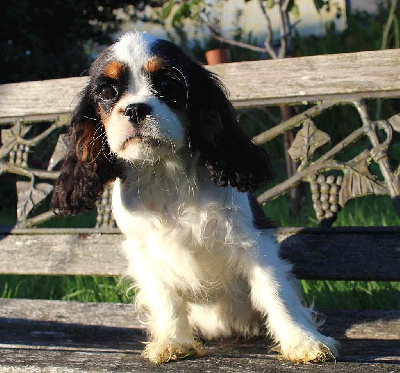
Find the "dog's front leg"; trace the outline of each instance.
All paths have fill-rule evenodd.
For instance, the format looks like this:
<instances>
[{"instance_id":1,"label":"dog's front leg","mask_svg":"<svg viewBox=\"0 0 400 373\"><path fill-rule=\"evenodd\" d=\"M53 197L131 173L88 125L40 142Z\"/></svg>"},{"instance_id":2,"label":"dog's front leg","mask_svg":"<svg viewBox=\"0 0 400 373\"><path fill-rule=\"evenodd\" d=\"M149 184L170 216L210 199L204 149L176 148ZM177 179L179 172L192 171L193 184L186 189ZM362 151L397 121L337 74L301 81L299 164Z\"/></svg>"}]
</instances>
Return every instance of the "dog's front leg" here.
<instances>
[{"instance_id":1,"label":"dog's front leg","mask_svg":"<svg viewBox=\"0 0 400 373\"><path fill-rule=\"evenodd\" d=\"M333 358L336 354L336 342L331 338L325 336L318 332L316 323L311 310L303 306L288 278L290 273L290 265L279 258L278 253L278 247L275 242L271 242L269 247L260 252L259 262L247 257L243 266L247 271L246 275L251 289L251 299L253 306L266 317L266 325L270 334L277 343L281 353L285 358L298 362L323 361Z\"/></svg>"},{"instance_id":2,"label":"dog's front leg","mask_svg":"<svg viewBox=\"0 0 400 373\"><path fill-rule=\"evenodd\" d=\"M149 313L147 326L149 330L150 339L145 348L143 355L151 361L157 363L161 363L201 354L200 344L196 342L193 336L189 325L187 309L187 302L172 288L153 278L148 278L147 283L140 286L139 298Z\"/></svg>"}]
</instances>

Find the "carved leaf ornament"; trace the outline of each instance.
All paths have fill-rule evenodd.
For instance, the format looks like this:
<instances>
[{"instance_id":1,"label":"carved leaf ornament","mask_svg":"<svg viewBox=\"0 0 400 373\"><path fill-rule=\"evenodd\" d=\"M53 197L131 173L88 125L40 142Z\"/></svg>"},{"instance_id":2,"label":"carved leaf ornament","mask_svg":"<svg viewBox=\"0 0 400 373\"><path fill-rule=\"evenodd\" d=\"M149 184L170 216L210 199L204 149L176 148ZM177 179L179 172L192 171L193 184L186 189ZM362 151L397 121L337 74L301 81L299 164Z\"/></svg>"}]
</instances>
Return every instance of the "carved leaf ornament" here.
<instances>
[{"instance_id":1,"label":"carved leaf ornament","mask_svg":"<svg viewBox=\"0 0 400 373\"><path fill-rule=\"evenodd\" d=\"M65 140L66 138L65 134L61 134L58 138L58 140L54 151L50 159L49 164L47 169L50 171L54 170L58 164L62 161L65 156L67 152L67 145Z\"/></svg>"},{"instance_id":2,"label":"carved leaf ornament","mask_svg":"<svg viewBox=\"0 0 400 373\"><path fill-rule=\"evenodd\" d=\"M400 114L397 114L388 119L388 121L391 126L395 131L400 133Z\"/></svg>"},{"instance_id":3,"label":"carved leaf ornament","mask_svg":"<svg viewBox=\"0 0 400 373\"><path fill-rule=\"evenodd\" d=\"M52 184L46 183L40 183L36 184L33 182L21 181L16 182L18 199L17 208L17 220L22 221L26 220L30 212L37 206L52 192L53 188Z\"/></svg>"},{"instance_id":4,"label":"carved leaf ornament","mask_svg":"<svg viewBox=\"0 0 400 373\"><path fill-rule=\"evenodd\" d=\"M313 155L318 148L324 145L330 141L330 136L326 133L318 129L312 121L308 119L303 124L302 128L298 132L288 152L291 158L295 161L300 161L303 163L307 163Z\"/></svg>"},{"instance_id":5,"label":"carved leaf ornament","mask_svg":"<svg viewBox=\"0 0 400 373\"><path fill-rule=\"evenodd\" d=\"M369 150L365 150L348 163L343 172L344 172L343 180L339 195L339 202L341 206L344 206L350 199L367 195L369 194L384 195L388 193L387 188L371 174L368 168L368 162L371 156Z\"/></svg>"},{"instance_id":6,"label":"carved leaf ornament","mask_svg":"<svg viewBox=\"0 0 400 373\"><path fill-rule=\"evenodd\" d=\"M15 142L19 139L17 138L22 138L30 131L31 127L27 125L23 125L19 122L18 121L15 125L8 129L5 129L1 130L1 137L3 145L4 146L6 146L11 143Z\"/></svg>"}]
</instances>

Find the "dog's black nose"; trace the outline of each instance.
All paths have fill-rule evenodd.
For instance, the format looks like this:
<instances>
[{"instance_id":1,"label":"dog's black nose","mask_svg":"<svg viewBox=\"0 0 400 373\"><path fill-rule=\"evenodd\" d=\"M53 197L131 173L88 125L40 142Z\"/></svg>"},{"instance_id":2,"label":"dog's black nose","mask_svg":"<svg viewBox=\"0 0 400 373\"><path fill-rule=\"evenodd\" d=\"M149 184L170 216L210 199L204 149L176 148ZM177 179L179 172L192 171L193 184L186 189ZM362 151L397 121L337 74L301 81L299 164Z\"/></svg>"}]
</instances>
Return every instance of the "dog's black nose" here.
<instances>
[{"instance_id":1,"label":"dog's black nose","mask_svg":"<svg viewBox=\"0 0 400 373\"><path fill-rule=\"evenodd\" d=\"M124 115L127 116L132 123L137 125L140 124L145 117L151 114L152 110L150 106L146 104L142 103L138 103L134 104L130 104L125 108Z\"/></svg>"}]
</instances>

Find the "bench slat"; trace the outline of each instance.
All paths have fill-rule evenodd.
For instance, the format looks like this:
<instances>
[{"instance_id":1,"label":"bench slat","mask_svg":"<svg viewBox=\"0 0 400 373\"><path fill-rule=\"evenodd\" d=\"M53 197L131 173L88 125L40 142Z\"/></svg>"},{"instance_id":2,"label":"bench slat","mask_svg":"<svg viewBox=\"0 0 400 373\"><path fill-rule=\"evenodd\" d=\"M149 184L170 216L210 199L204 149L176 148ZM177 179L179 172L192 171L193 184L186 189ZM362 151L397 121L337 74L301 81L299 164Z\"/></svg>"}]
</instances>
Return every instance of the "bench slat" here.
<instances>
[{"instance_id":1,"label":"bench slat","mask_svg":"<svg viewBox=\"0 0 400 373\"><path fill-rule=\"evenodd\" d=\"M400 280L400 227L375 228L371 227L339 228L327 230L316 229L286 228L278 229L278 236L281 240L281 252L283 257L294 264L294 273L300 278L306 279L361 280ZM0 274L21 274L119 276L126 274L127 265L120 248L124 237L111 231L107 234L91 233L89 229L67 234L68 230L64 229L43 230L36 229L34 234L29 234L30 230L16 231L16 234L0 234Z\"/></svg>"},{"instance_id":2,"label":"bench slat","mask_svg":"<svg viewBox=\"0 0 400 373\"><path fill-rule=\"evenodd\" d=\"M18 234L14 235L0 236L0 250L1 254L0 267L0 274L55 275L82 275L105 276L119 276L125 274L127 266L125 259L122 254L121 245L124 236L117 234L41 234L37 233L33 235L24 235Z\"/></svg>"},{"instance_id":3,"label":"bench slat","mask_svg":"<svg viewBox=\"0 0 400 373\"><path fill-rule=\"evenodd\" d=\"M0 299L0 372L16 372L44 371L73 371L163 372L167 371L178 372L222 371L229 372L245 371L254 372L291 372L298 370L309 372L384 372L397 371L400 361L399 345L400 331L400 311L364 311L342 310L331 311L326 314L327 320L323 328L323 332L336 338L341 344L341 354L336 364L330 363L319 365L298 365L277 359L277 355L269 352L270 342L264 338L248 340L227 340L208 342L206 346L207 355L199 359L182 361L165 366L157 366L149 363L140 356L145 338L142 328L138 326L132 305L101 303L84 303L38 300Z\"/></svg>"},{"instance_id":4,"label":"bench slat","mask_svg":"<svg viewBox=\"0 0 400 373\"><path fill-rule=\"evenodd\" d=\"M234 105L238 107L247 107L288 103L292 104L307 101L312 102L322 100L345 100L361 98L388 97L400 97L400 85L399 72L400 49L375 51L293 58L280 60L254 61L208 66L207 68L219 75L229 91ZM7 84L0 86L0 124L3 117L56 114L68 113L72 111L79 97L79 93L84 87L87 81L87 77L70 78Z\"/></svg>"}]
</instances>

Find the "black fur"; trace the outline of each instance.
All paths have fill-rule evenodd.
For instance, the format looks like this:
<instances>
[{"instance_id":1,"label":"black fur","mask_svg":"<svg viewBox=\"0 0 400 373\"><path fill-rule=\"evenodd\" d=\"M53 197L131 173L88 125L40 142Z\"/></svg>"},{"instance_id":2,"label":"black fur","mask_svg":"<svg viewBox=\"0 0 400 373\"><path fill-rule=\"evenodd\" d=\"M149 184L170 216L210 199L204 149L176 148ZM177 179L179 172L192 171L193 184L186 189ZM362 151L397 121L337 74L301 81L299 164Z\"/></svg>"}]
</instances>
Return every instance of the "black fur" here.
<instances>
[{"instance_id":1,"label":"black fur","mask_svg":"<svg viewBox=\"0 0 400 373\"><path fill-rule=\"evenodd\" d=\"M117 177L118 173L118 166L116 160L109 156L109 151L106 139L100 136L100 131L104 131L102 124L94 108L89 91L90 87L88 86L83 94L82 99L72 115L71 122L67 136L68 153L61 166L60 175L56 181L51 202L51 209L60 215L76 215L87 210L94 208L97 200L102 194L106 185Z\"/></svg>"},{"instance_id":2,"label":"black fur","mask_svg":"<svg viewBox=\"0 0 400 373\"><path fill-rule=\"evenodd\" d=\"M212 74L199 66L195 83L190 94L191 116L190 139L194 149L200 152L201 158L209 170L211 177L217 186L227 186L236 187L238 191L243 192L256 189L267 183L271 176L271 170L269 160L265 151L251 142L239 126L233 107L227 98L223 88L217 78Z\"/></svg>"},{"instance_id":3,"label":"black fur","mask_svg":"<svg viewBox=\"0 0 400 373\"><path fill-rule=\"evenodd\" d=\"M188 96L189 102L188 106L190 118L189 139L189 144L194 151L199 151L201 159L206 165L215 184L220 187L228 186L235 187L242 192L259 188L271 180L272 176L270 163L266 152L250 140L239 127L235 112L227 96L225 88L216 76L198 64L194 62L175 45L166 41L160 41L153 49L155 53L165 56L164 60L176 66L187 76L189 91Z\"/></svg>"},{"instance_id":4,"label":"black fur","mask_svg":"<svg viewBox=\"0 0 400 373\"><path fill-rule=\"evenodd\" d=\"M276 228L276 225L266 216L262 207L258 202L256 196L251 192L248 193L248 198L250 206L253 216L253 224L255 228L260 229L265 229Z\"/></svg>"}]
</instances>

